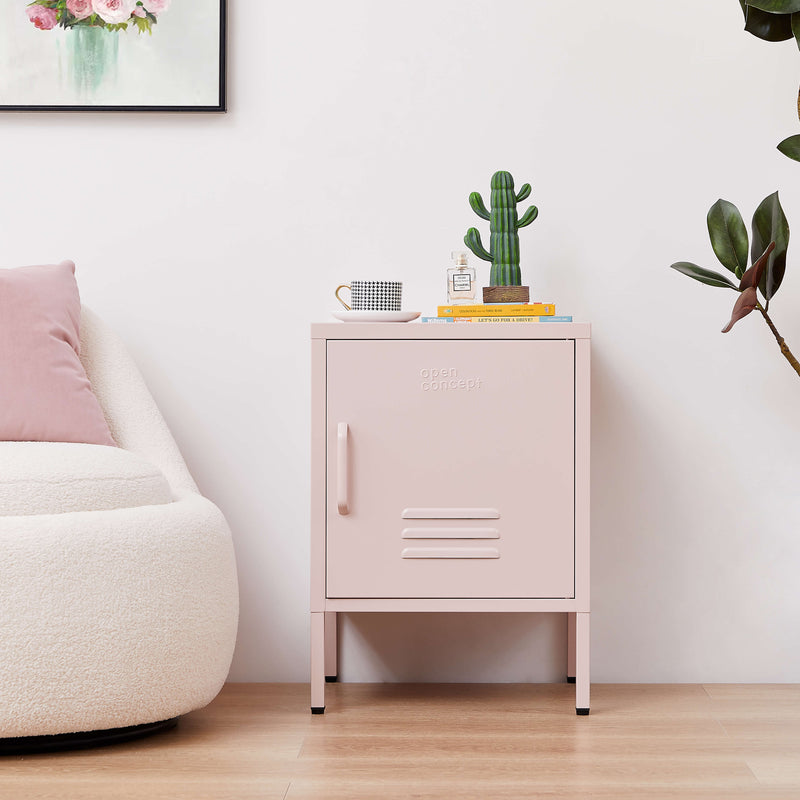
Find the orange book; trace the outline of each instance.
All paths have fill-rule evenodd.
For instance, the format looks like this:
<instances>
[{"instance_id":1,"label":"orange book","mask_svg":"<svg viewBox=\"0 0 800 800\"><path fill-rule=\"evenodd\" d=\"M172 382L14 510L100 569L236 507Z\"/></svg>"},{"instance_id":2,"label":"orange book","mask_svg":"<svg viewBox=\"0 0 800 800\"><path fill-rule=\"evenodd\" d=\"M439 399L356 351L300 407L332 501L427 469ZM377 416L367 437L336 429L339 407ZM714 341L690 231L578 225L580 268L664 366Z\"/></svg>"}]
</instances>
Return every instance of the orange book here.
<instances>
[{"instance_id":1,"label":"orange book","mask_svg":"<svg viewBox=\"0 0 800 800\"><path fill-rule=\"evenodd\" d=\"M525 304L486 304L464 305L447 305L438 307L438 317L512 316L550 316L555 315L555 304L527 303Z\"/></svg>"}]
</instances>

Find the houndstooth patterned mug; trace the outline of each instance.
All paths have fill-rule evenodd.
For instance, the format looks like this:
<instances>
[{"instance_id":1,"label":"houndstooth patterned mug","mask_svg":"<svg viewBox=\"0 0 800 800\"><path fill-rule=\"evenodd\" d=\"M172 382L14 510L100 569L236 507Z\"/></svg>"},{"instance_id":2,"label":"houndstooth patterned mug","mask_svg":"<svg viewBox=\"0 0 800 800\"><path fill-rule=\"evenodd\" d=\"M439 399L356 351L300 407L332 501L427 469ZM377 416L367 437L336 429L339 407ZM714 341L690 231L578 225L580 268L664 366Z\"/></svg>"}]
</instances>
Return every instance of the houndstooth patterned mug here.
<instances>
[{"instance_id":1,"label":"houndstooth patterned mug","mask_svg":"<svg viewBox=\"0 0 800 800\"><path fill-rule=\"evenodd\" d=\"M352 280L350 284L343 284L338 286L334 295L347 310L362 311L401 311L402 287L402 282L396 281L374 280ZM345 288L349 289L351 294L350 306L340 297L339 292Z\"/></svg>"}]
</instances>

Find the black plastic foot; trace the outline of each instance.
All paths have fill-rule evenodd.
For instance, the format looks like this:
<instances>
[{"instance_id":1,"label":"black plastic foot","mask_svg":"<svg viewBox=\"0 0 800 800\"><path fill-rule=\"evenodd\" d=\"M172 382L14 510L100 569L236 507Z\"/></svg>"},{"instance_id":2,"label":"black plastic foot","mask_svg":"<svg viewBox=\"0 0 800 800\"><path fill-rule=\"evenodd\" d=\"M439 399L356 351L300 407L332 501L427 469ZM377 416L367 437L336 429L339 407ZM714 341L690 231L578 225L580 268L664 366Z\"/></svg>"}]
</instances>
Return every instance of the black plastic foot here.
<instances>
[{"instance_id":1,"label":"black plastic foot","mask_svg":"<svg viewBox=\"0 0 800 800\"><path fill-rule=\"evenodd\" d=\"M311 707L311 713L314 714L324 714L325 710L325 709L324 705L323 707Z\"/></svg>"},{"instance_id":2,"label":"black plastic foot","mask_svg":"<svg viewBox=\"0 0 800 800\"><path fill-rule=\"evenodd\" d=\"M589 715L591 709L587 708L576 708L576 714L584 716L585 715Z\"/></svg>"},{"instance_id":3,"label":"black plastic foot","mask_svg":"<svg viewBox=\"0 0 800 800\"><path fill-rule=\"evenodd\" d=\"M104 730L63 734L17 737L0 739L0 756L32 754L101 747L130 741L174 728L180 719L176 717L167 720L133 726Z\"/></svg>"},{"instance_id":4,"label":"black plastic foot","mask_svg":"<svg viewBox=\"0 0 800 800\"><path fill-rule=\"evenodd\" d=\"M325 676L325 681L328 683L334 683L338 681L338 675L334 675L332 676Z\"/></svg>"},{"instance_id":5,"label":"black plastic foot","mask_svg":"<svg viewBox=\"0 0 800 800\"><path fill-rule=\"evenodd\" d=\"M576 682L576 677L572 676L567 676L567 683L571 684L575 684Z\"/></svg>"}]
</instances>

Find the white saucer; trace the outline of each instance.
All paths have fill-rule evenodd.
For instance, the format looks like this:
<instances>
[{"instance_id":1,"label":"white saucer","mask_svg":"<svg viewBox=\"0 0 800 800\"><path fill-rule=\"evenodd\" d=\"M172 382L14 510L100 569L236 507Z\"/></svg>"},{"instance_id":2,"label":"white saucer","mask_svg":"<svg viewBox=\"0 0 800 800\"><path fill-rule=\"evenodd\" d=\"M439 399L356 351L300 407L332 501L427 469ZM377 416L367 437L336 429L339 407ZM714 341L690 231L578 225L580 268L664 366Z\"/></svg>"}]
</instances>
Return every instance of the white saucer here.
<instances>
[{"instance_id":1,"label":"white saucer","mask_svg":"<svg viewBox=\"0 0 800 800\"><path fill-rule=\"evenodd\" d=\"M417 318L422 314L418 311L354 311L350 311L332 312L333 317L344 322L408 322Z\"/></svg>"}]
</instances>

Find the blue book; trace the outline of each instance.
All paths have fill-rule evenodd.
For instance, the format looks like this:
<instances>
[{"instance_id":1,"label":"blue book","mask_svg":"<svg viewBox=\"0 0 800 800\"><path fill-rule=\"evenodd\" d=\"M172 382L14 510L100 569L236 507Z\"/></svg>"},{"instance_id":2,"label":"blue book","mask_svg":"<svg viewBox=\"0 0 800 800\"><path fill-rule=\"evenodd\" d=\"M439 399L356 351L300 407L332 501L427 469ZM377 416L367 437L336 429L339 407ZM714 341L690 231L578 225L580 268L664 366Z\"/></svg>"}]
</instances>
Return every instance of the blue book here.
<instances>
[{"instance_id":1,"label":"blue book","mask_svg":"<svg viewBox=\"0 0 800 800\"><path fill-rule=\"evenodd\" d=\"M437 324L441 323L450 324L479 323L539 323L572 322L574 318L570 315L550 316L511 316L507 317L495 316L446 317L430 316L421 317L420 322Z\"/></svg>"}]
</instances>

